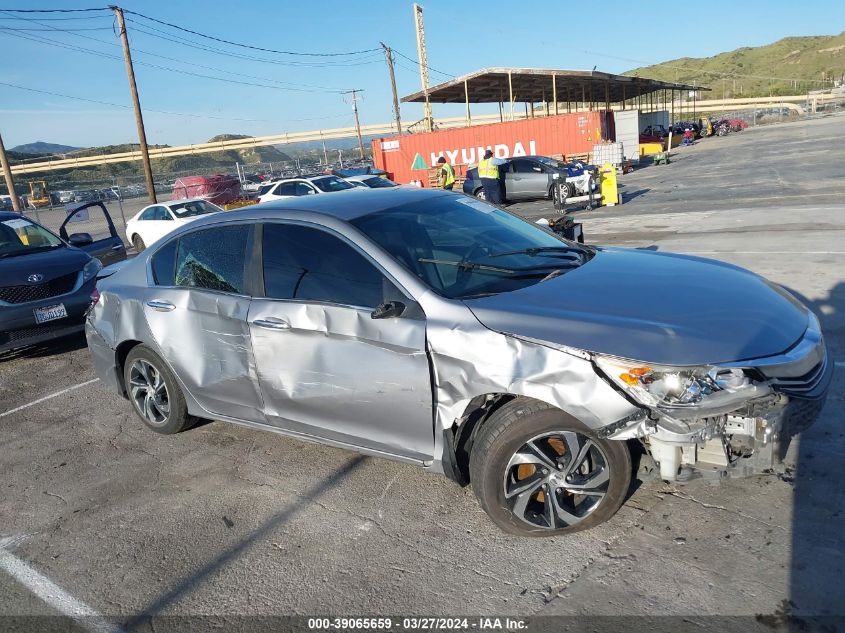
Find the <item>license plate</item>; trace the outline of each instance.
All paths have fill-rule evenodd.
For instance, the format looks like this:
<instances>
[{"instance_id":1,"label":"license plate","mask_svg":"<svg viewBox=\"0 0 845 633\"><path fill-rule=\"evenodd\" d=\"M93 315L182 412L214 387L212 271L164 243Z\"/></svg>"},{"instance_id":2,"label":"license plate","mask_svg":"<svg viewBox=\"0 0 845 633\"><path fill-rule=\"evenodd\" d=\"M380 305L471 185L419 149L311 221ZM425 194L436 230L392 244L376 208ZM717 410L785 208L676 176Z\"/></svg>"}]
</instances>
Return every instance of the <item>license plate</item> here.
<instances>
[{"instance_id":1,"label":"license plate","mask_svg":"<svg viewBox=\"0 0 845 633\"><path fill-rule=\"evenodd\" d=\"M35 309L34 312L36 322L40 324L45 322L67 317L66 307L62 304L58 304L56 305L48 306Z\"/></svg>"}]
</instances>

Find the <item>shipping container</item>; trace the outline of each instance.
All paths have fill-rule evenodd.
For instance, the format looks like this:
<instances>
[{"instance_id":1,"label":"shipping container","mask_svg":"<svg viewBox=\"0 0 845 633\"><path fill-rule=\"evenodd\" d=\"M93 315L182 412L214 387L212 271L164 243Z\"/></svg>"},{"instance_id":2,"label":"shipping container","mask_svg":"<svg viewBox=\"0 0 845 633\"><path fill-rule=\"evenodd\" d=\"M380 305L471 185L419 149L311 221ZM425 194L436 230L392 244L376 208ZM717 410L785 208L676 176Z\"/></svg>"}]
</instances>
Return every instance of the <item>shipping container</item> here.
<instances>
[{"instance_id":1,"label":"shipping container","mask_svg":"<svg viewBox=\"0 0 845 633\"><path fill-rule=\"evenodd\" d=\"M375 167L386 171L391 179L402 184L420 180L423 186L427 186L427 171L443 155L459 174L464 174L467 166L476 164L489 147L499 159L518 156L586 153L592 151L594 145L608 138L608 118L605 112L592 111L558 115L423 133L388 137L371 141Z\"/></svg>"}]
</instances>

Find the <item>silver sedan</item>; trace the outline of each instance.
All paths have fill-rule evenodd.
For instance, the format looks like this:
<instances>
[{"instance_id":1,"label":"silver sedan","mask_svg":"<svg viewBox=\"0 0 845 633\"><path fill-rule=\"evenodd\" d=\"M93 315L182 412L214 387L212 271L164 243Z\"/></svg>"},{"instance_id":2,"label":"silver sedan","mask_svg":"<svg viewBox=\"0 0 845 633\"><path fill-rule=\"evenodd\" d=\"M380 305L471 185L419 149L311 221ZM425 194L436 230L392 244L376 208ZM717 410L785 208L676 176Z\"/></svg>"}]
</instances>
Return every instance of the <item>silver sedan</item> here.
<instances>
[{"instance_id":1,"label":"silver sedan","mask_svg":"<svg viewBox=\"0 0 845 633\"><path fill-rule=\"evenodd\" d=\"M627 497L632 474L632 447L644 447L665 479L735 476L777 467L791 436L814 421L826 396L832 370L816 318L785 290L741 268L699 258L644 251L580 246L480 200L454 193L400 187L293 199L205 217L180 228L98 283L99 297L88 316L86 331L95 366L104 383L128 399L141 421L158 433L177 433L208 417L418 465L472 487L482 507L503 530L520 535L554 535L595 526L613 515Z\"/></svg>"}]
</instances>

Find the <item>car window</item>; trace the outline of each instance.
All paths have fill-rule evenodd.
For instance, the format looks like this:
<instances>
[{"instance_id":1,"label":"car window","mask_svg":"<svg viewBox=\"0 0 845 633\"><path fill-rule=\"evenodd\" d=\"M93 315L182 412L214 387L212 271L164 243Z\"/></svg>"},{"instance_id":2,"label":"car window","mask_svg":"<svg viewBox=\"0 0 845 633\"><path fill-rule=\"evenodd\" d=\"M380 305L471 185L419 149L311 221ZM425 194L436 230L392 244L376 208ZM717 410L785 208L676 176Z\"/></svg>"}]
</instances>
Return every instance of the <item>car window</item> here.
<instances>
[{"instance_id":1,"label":"car window","mask_svg":"<svg viewBox=\"0 0 845 633\"><path fill-rule=\"evenodd\" d=\"M165 221L171 220L173 219L171 215L164 205L155 207L154 220Z\"/></svg>"},{"instance_id":2,"label":"car window","mask_svg":"<svg viewBox=\"0 0 845 633\"><path fill-rule=\"evenodd\" d=\"M60 229L60 234L65 240L70 235L78 233L88 233L96 241L117 236L112 231L107 212L99 203L91 206L69 212L66 221Z\"/></svg>"},{"instance_id":3,"label":"car window","mask_svg":"<svg viewBox=\"0 0 845 633\"><path fill-rule=\"evenodd\" d=\"M532 161L518 159L512 161L512 169L514 173L537 173L535 168L539 166Z\"/></svg>"},{"instance_id":4,"label":"car window","mask_svg":"<svg viewBox=\"0 0 845 633\"><path fill-rule=\"evenodd\" d=\"M262 185L259 189L258 192L258 196L262 196L268 193L274 186L275 185L271 183L271 184Z\"/></svg>"},{"instance_id":5,"label":"car window","mask_svg":"<svg viewBox=\"0 0 845 633\"><path fill-rule=\"evenodd\" d=\"M177 204L170 204L171 211L179 218L193 217L223 211L220 207L203 200L194 200Z\"/></svg>"},{"instance_id":6,"label":"car window","mask_svg":"<svg viewBox=\"0 0 845 633\"><path fill-rule=\"evenodd\" d=\"M296 182L286 182L278 185L274 193L275 195L286 196L292 196L296 195Z\"/></svg>"},{"instance_id":7,"label":"car window","mask_svg":"<svg viewBox=\"0 0 845 633\"><path fill-rule=\"evenodd\" d=\"M301 182L297 182L295 185L294 195L298 196L311 195L316 193L313 187L312 187L306 183Z\"/></svg>"},{"instance_id":8,"label":"car window","mask_svg":"<svg viewBox=\"0 0 845 633\"><path fill-rule=\"evenodd\" d=\"M178 244L174 279L174 285L201 288L244 295L246 290L245 278L246 254L251 229L250 225L235 225L233 226L219 226L193 232L181 237Z\"/></svg>"},{"instance_id":9,"label":"car window","mask_svg":"<svg viewBox=\"0 0 845 633\"><path fill-rule=\"evenodd\" d=\"M0 258L11 257L49 249L61 247L63 244L60 239L43 227L22 217L0 221Z\"/></svg>"},{"instance_id":10,"label":"car window","mask_svg":"<svg viewBox=\"0 0 845 633\"><path fill-rule=\"evenodd\" d=\"M264 224L263 243L263 257L265 292L267 298L327 302L339 304L374 308L384 301L386 296L395 297L398 291L371 262L343 240L323 230L291 224L274 224Z\"/></svg>"},{"instance_id":11,"label":"car window","mask_svg":"<svg viewBox=\"0 0 845 633\"><path fill-rule=\"evenodd\" d=\"M373 188L389 188L399 186L392 181L388 179L376 176L376 177L369 178L363 181L368 187Z\"/></svg>"},{"instance_id":12,"label":"car window","mask_svg":"<svg viewBox=\"0 0 845 633\"><path fill-rule=\"evenodd\" d=\"M156 215L156 211L157 207L155 205L144 210L138 218L138 220L153 220L155 215Z\"/></svg>"},{"instance_id":13,"label":"car window","mask_svg":"<svg viewBox=\"0 0 845 633\"><path fill-rule=\"evenodd\" d=\"M345 180L335 176L327 176L325 177L312 179L312 182L317 188L324 192L334 192L353 188L355 186Z\"/></svg>"},{"instance_id":14,"label":"car window","mask_svg":"<svg viewBox=\"0 0 845 633\"><path fill-rule=\"evenodd\" d=\"M161 286L174 286L176 251L179 243L179 239L175 239L162 247L155 253L151 259L151 266L154 283Z\"/></svg>"},{"instance_id":15,"label":"car window","mask_svg":"<svg viewBox=\"0 0 845 633\"><path fill-rule=\"evenodd\" d=\"M553 266L569 267L573 257L581 261L589 260L589 252L536 225L486 203L463 196L438 198L379 211L352 219L351 223L377 243L400 263L435 291L448 298L462 298L513 291L542 281ZM531 252L537 249L553 249L539 258Z\"/></svg>"}]
</instances>

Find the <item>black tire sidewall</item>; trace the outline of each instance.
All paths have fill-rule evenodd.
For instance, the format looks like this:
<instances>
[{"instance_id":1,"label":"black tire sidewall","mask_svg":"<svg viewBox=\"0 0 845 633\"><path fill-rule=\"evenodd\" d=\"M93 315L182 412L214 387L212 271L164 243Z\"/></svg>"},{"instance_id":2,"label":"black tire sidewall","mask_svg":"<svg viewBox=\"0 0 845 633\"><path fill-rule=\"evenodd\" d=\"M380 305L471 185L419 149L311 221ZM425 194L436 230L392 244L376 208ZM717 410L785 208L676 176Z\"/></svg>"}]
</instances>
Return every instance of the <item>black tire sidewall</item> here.
<instances>
[{"instance_id":1,"label":"black tire sidewall","mask_svg":"<svg viewBox=\"0 0 845 633\"><path fill-rule=\"evenodd\" d=\"M629 450L624 442L599 439L593 432L573 417L558 409L548 408L538 411L531 411L513 416L503 415L496 421L496 413L482 428L474 446L470 462L471 484L483 508L495 523L506 532L522 536L543 537L562 535L591 528L602 523L614 515L626 498L629 488L631 476L631 460ZM564 430L577 432L593 440L604 452L610 472L610 479L607 493L598 507L586 518L576 525L556 530L534 527L514 516L507 506L503 490L504 469L511 457L527 440L544 433ZM485 436L496 434L492 442L485 442Z\"/></svg>"},{"instance_id":2,"label":"black tire sidewall","mask_svg":"<svg viewBox=\"0 0 845 633\"><path fill-rule=\"evenodd\" d=\"M184 396L175 376L167 365L152 349L142 344L137 346L130 351L125 360L123 371L127 394L133 411L149 429L161 434L174 434L186 429L191 425ZM168 392L168 399L170 406L170 412L164 425L153 425L142 415L129 392L130 376L130 368L137 359L143 359L152 365L160 374L163 378Z\"/></svg>"}]
</instances>

